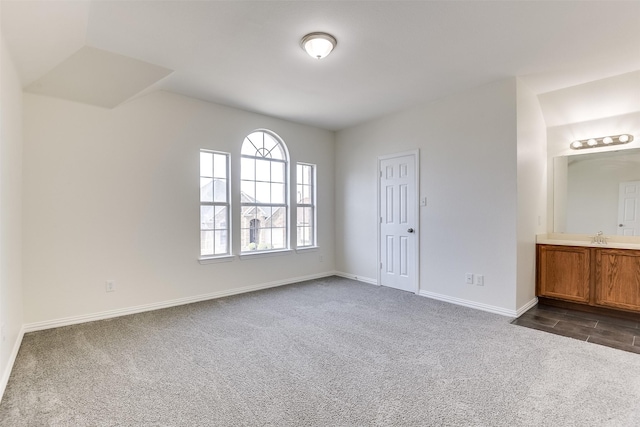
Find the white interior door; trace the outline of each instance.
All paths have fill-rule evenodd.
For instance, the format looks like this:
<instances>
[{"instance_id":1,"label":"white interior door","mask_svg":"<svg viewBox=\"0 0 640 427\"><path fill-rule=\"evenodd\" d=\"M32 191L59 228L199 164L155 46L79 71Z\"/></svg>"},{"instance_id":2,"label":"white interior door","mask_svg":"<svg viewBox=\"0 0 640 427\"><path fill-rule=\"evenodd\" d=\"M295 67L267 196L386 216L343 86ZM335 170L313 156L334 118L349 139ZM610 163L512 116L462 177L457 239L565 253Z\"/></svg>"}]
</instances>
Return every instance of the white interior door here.
<instances>
[{"instance_id":1,"label":"white interior door","mask_svg":"<svg viewBox=\"0 0 640 427\"><path fill-rule=\"evenodd\" d=\"M640 181L632 181L630 182L624 182L620 183L619 192L618 223L618 235L629 236L640 236Z\"/></svg>"},{"instance_id":2,"label":"white interior door","mask_svg":"<svg viewBox=\"0 0 640 427\"><path fill-rule=\"evenodd\" d=\"M379 158L380 172L379 195L380 229L379 235L380 259L380 284L386 286L412 292L418 292L417 254L418 250L417 196L417 153Z\"/></svg>"}]
</instances>

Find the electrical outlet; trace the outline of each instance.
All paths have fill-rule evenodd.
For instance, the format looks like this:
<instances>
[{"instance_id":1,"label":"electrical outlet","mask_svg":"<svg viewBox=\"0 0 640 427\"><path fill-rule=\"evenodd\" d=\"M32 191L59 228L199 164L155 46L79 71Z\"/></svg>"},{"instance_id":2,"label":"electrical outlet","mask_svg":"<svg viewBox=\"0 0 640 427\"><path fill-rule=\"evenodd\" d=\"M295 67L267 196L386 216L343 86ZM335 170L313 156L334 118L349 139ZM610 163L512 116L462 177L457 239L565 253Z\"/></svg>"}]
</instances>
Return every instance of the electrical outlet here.
<instances>
[{"instance_id":1,"label":"electrical outlet","mask_svg":"<svg viewBox=\"0 0 640 427\"><path fill-rule=\"evenodd\" d=\"M466 273L465 276L465 280L466 284L473 284L474 280L473 275L472 273Z\"/></svg>"},{"instance_id":2,"label":"electrical outlet","mask_svg":"<svg viewBox=\"0 0 640 427\"><path fill-rule=\"evenodd\" d=\"M109 280L105 282L105 291L108 292L115 292L116 288L116 285L114 280Z\"/></svg>"},{"instance_id":3,"label":"electrical outlet","mask_svg":"<svg viewBox=\"0 0 640 427\"><path fill-rule=\"evenodd\" d=\"M479 286L484 286L484 276L482 275L476 275L476 285Z\"/></svg>"}]
</instances>

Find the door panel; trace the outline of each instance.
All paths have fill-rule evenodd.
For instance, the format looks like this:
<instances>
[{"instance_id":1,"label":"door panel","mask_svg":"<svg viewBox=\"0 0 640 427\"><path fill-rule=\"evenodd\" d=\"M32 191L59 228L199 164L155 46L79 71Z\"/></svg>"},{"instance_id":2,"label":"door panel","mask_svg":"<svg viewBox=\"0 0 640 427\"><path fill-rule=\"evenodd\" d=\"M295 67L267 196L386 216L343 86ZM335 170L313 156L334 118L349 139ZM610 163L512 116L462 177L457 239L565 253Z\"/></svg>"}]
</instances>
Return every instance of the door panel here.
<instances>
[{"instance_id":1,"label":"door panel","mask_svg":"<svg viewBox=\"0 0 640 427\"><path fill-rule=\"evenodd\" d=\"M583 247L539 245L537 250L539 267L537 277L537 296L556 298L578 302L588 303L590 298L590 283L591 277L590 260L591 253L589 248Z\"/></svg>"},{"instance_id":2,"label":"door panel","mask_svg":"<svg viewBox=\"0 0 640 427\"><path fill-rule=\"evenodd\" d=\"M416 155L411 154L380 160L380 204L379 211L381 215L380 222L380 284L412 292L417 292L416 262L417 256L416 244L417 234L417 226L416 209L417 205L416 186Z\"/></svg>"},{"instance_id":3,"label":"door panel","mask_svg":"<svg viewBox=\"0 0 640 427\"><path fill-rule=\"evenodd\" d=\"M631 182L624 182L620 183L619 192L618 225L618 235L629 236L640 236L640 181L633 181Z\"/></svg>"},{"instance_id":4,"label":"door panel","mask_svg":"<svg viewBox=\"0 0 640 427\"><path fill-rule=\"evenodd\" d=\"M599 249L596 252L596 304L608 307L637 311L640 310L640 251L633 250Z\"/></svg>"}]
</instances>

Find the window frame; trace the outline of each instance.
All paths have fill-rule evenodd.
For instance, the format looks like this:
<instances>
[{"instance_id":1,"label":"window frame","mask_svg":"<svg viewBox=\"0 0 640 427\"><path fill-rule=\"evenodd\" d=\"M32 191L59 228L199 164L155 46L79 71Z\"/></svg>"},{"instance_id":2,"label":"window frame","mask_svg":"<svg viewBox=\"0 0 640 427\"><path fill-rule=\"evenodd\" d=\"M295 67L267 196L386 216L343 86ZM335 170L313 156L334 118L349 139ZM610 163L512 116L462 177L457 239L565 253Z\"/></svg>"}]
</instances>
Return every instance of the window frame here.
<instances>
[{"instance_id":1,"label":"window frame","mask_svg":"<svg viewBox=\"0 0 640 427\"><path fill-rule=\"evenodd\" d=\"M306 162L297 162L296 165L296 249L300 250L317 248L317 191L317 166L318 165ZM298 208L311 208L311 226L300 225ZM310 228L310 244L306 245L300 245L300 228ZM299 195L302 186L306 186L310 187L309 195L310 201L309 203L299 203L300 196ZM311 169L309 176L310 176L310 183L304 183L303 177L305 172L299 173L299 168L307 168L307 167Z\"/></svg>"},{"instance_id":2,"label":"window frame","mask_svg":"<svg viewBox=\"0 0 640 427\"><path fill-rule=\"evenodd\" d=\"M257 129L244 136L240 151L240 188L241 192L240 203L240 250L239 254L241 258L249 258L262 255L284 253L292 251L290 242L291 234L290 217L291 213L290 188L290 159L286 144L276 133L266 129ZM243 243L244 234L248 232L251 237L252 226L243 227L243 215L246 207L252 207L256 209L270 208L272 216L275 208L284 208L284 227L264 227L266 221L260 220L261 225L258 229L254 229L254 235L259 234L259 230L284 228L283 247L259 249L259 243L251 242L246 245L247 247L252 243L256 244L256 248L245 250ZM254 193L258 183L273 185L283 184L284 197L282 203L273 203L270 199L269 203L260 202L254 197L255 202L243 201L243 182L254 182ZM259 149L249 137L258 133L263 133L262 145L266 135L275 141L279 147L282 154L282 159L260 156L256 153L264 150ZM273 162L283 164L282 182L273 181L273 168L270 162L270 170L269 181L257 179L257 160ZM255 160L252 179L246 179L243 170L243 159ZM255 155L243 153L247 140L257 150ZM270 153L273 149L266 151ZM273 235L270 245L273 242Z\"/></svg>"},{"instance_id":3,"label":"window frame","mask_svg":"<svg viewBox=\"0 0 640 427\"><path fill-rule=\"evenodd\" d=\"M199 149L199 155L200 193L199 200L200 212L199 210L200 232L200 242L199 261L205 261L228 260L233 258L232 220L231 185L231 153L208 149ZM203 201L202 194L202 178L211 178L215 181L215 155L225 156L225 178L226 201L215 201L215 186L212 182L212 201ZM226 207L226 228L216 228L214 215L213 228L203 228L202 213L203 206L213 206L214 214L217 207ZM215 236L215 231L226 231L226 252L222 253L216 253ZM203 253L203 231L213 231L214 236L213 253ZM202 153L212 154L212 165L211 176L203 175L202 166Z\"/></svg>"}]
</instances>

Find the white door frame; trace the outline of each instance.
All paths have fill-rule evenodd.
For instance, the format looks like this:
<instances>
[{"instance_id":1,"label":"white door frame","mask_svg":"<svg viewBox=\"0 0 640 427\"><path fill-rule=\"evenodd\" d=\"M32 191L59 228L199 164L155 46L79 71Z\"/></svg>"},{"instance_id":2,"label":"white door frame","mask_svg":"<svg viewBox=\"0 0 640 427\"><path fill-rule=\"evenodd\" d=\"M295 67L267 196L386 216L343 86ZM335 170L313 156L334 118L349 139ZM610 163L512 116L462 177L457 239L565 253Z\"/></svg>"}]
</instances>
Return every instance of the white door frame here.
<instances>
[{"instance_id":1,"label":"white door frame","mask_svg":"<svg viewBox=\"0 0 640 427\"><path fill-rule=\"evenodd\" d=\"M416 225L414 227L415 231L414 248L415 257L414 268L414 293L418 295L420 287L420 279L419 275L420 271L420 258L419 243L421 234L420 231L420 191L419 187L420 179L420 152L419 149L417 149L377 157L377 198L377 220L377 284L381 286L381 246L380 242L381 234L381 225L380 221L381 215L380 206L381 202L380 195L381 161L406 156L413 156L414 160L415 169L415 213L414 211Z\"/></svg>"}]
</instances>

